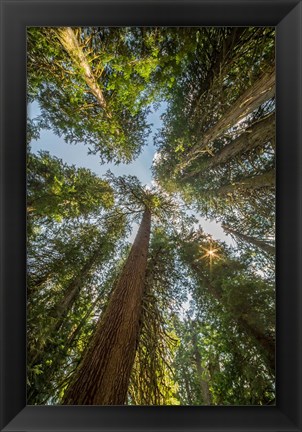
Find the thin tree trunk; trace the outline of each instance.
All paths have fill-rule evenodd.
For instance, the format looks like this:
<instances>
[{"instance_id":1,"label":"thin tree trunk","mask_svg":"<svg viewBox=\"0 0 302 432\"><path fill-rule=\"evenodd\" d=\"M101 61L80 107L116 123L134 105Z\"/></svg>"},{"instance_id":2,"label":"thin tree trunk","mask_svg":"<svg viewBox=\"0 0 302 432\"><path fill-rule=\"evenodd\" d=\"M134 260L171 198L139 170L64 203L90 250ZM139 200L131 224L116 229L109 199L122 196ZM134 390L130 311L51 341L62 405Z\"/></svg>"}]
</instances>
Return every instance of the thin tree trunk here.
<instances>
[{"instance_id":1,"label":"thin tree trunk","mask_svg":"<svg viewBox=\"0 0 302 432\"><path fill-rule=\"evenodd\" d=\"M188 405L193 405L193 403L192 399L190 386L188 377L187 372L187 371L184 367L182 370L182 376L184 377L184 381L186 393L187 397Z\"/></svg>"},{"instance_id":2,"label":"thin tree trunk","mask_svg":"<svg viewBox=\"0 0 302 432\"><path fill-rule=\"evenodd\" d=\"M211 142L218 138L226 131L243 119L262 104L273 97L275 94L275 70L274 68L269 72L265 73L250 87L239 97L215 125L203 134L202 138L199 143L192 148L188 153L186 160L180 165L180 169L184 169L188 165L200 154L205 151L205 150Z\"/></svg>"},{"instance_id":3,"label":"thin tree trunk","mask_svg":"<svg viewBox=\"0 0 302 432\"><path fill-rule=\"evenodd\" d=\"M58 302L54 307L52 311L52 316L56 318L57 320L54 327L55 331L58 331L62 325L66 316L71 309L80 292L84 282L93 269L96 261L103 249L99 246L93 253L92 255L86 262L80 271L70 283L65 291L63 299Z\"/></svg>"},{"instance_id":4,"label":"thin tree trunk","mask_svg":"<svg viewBox=\"0 0 302 432\"><path fill-rule=\"evenodd\" d=\"M63 324L68 313L71 309L79 294L83 285L83 283L93 268L97 258L100 254L103 249L99 246L94 252L84 265L78 274L70 283L65 291L63 299L58 302L51 311L50 314L55 319L52 325L49 326L49 334L50 338L46 344L43 348L43 352L37 351L35 355L29 356L29 360L28 360L31 365L38 364L43 364L44 353L51 351L54 343L51 340L53 335L59 331Z\"/></svg>"},{"instance_id":5,"label":"thin tree trunk","mask_svg":"<svg viewBox=\"0 0 302 432\"><path fill-rule=\"evenodd\" d=\"M75 65L82 75L85 81L91 92L97 100L100 107L106 111L107 107L107 104L102 91L97 82L97 81L92 72L88 61L83 51L78 42L76 35L71 27L59 27L56 31L57 36L61 43L64 48L71 58ZM112 117L108 113L107 114L108 117Z\"/></svg>"},{"instance_id":6,"label":"thin tree trunk","mask_svg":"<svg viewBox=\"0 0 302 432\"><path fill-rule=\"evenodd\" d=\"M42 394L47 399L51 396L50 391L47 387L51 382L55 373L57 372L64 362L69 349L74 346L75 342L78 338L82 330L96 306L97 303L100 302L99 296L92 304L76 328L72 332L69 336L67 340L64 344L65 348L65 356L61 353L55 353L52 357L52 363L46 366L43 372L43 380L45 384L46 388L41 389L36 387L31 388L28 394L28 398L27 402L31 405L36 404L40 404Z\"/></svg>"},{"instance_id":7,"label":"thin tree trunk","mask_svg":"<svg viewBox=\"0 0 302 432\"><path fill-rule=\"evenodd\" d=\"M197 337L195 331L192 336L193 349L195 364L196 364L197 374L200 386L203 399L204 405L211 405L211 394L210 394L208 382L205 381L203 377L204 369L201 364L201 357L197 344Z\"/></svg>"},{"instance_id":8,"label":"thin tree trunk","mask_svg":"<svg viewBox=\"0 0 302 432\"><path fill-rule=\"evenodd\" d=\"M120 405L125 403L130 375L134 361L139 337L140 321L144 288L144 282L147 263L147 256L150 236L151 216L150 210L146 208L143 217L142 221L129 255L104 314L98 323L96 331L77 371L64 397L63 404L74 405Z\"/></svg>"},{"instance_id":9,"label":"thin tree trunk","mask_svg":"<svg viewBox=\"0 0 302 432\"><path fill-rule=\"evenodd\" d=\"M254 237L246 235L235 230L224 224L223 229L228 233L232 234L237 238L245 242L252 244L257 247L261 249L265 252L270 255L275 255L275 247L269 244L262 240L260 240Z\"/></svg>"}]
</instances>

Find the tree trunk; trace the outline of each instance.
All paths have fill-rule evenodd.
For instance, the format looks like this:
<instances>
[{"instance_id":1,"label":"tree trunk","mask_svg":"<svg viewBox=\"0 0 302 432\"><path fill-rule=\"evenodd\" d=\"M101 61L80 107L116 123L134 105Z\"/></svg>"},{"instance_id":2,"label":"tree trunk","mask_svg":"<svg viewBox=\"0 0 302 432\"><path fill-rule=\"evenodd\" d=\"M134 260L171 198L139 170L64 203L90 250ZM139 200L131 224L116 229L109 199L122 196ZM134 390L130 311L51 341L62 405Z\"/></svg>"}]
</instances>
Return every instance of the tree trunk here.
<instances>
[{"instance_id":1,"label":"tree trunk","mask_svg":"<svg viewBox=\"0 0 302 432\"><path fill-rule=\"evenodd\" d=\"M129 255L112 295L105 312L98 323L96 331L92 339L80 365L64 397L63 404L74 405L120 405L125 404L129 380L134 360L139 337L140 321L144 288L144 283L150 234L151 220L150 210L146 208L143 217L142 221Z\"/></svg>"},{"instance_id":2,"label":"tree trunk","mask_svg":"<svg viewBox=\"0 0 302 432\"><path fill-rule=\"evenodd\" d=\"M256 147L265 145L268 141L273 141L275 136L275 113L271 113L262 119L256 122L248 128L239 136L226 146L217 154L213 158L209 160L207 167L212 168L220 164L222 164L233 158L239 154L244 153L250 151Z\"/></svg>"},{"instance_id":3,"label":"tree trunk","mask_svg":"<svg viewBox=\"0 0 302 432\"><path fill-rule=\"evenodd\" d=\"M190 382L188 377L187 370L186 368L182 368L182 375L184 379L184 382L187 399L188 405L193 405L192 397L191 395Z\"/></svg>"},{"instance_id":4,"label":"tree trunk","mask_svg":"<svg viewBox=\"0 0 302 432\"><path fill-rule=\"evenodd\" d=\"M28 391L27 400L28 404L33 405L37 404L41 404L41 397L47 400L51 395L51 385L54 376L59 370L66 359L67 354L69 349L74 346L76 341L81 333L82 329L86 325L89 318L96 307L97 303L100 302L99 296L93 303L84 316L81 320L77 327L73 330L64 344L65 350L65 355L61 352L54 352L51 358L53 363L47 365L43 363L43 387L33 387Z\"/></svg>"},{"instance_id":5,"label":"tree trunk","mask_svg":"<svg viewBox=\"0 0 302 432\"><path fill-rule=\"evenodd\" d=\"M214 168L229 161L236 156L250 151L259 146L263 146L270 141L273 147L275 144L275 113L273 112L253 124L248 128L239 136L233 140L230 144L226 145L223 149L208 160L206 165L203 169L203 171ZM194 171L192 171L183 174L184 178L198 176L198 172Z\"/></svg>"},{"instance_id":6,"label":"tree trunk","mask_svg":"<svg viewBox=\"0 0 302 432\"><path fill-rule=\"evenodd\" d=\"M259 248L265 252L270 255L275 255L275 247L269 244L262 240L260 240L251 236L246 235L230 228L230 227L224 224L223 228L226 232L234 235L238 239L251 244Z\"/></svg>"},{"instance_id":7,"label":"tree trunk","mask_svg":"<svg viewBox=\"0 0 302 432\"><path fill-rule=\"evenodd\" d=\"M57 36L61 43L63 47L69 55L74 63L78 71L79 71L91 92L97 100L100 107L106 111L107 105L103 93L96 80L92 72L88 61L83 51L78 42L76 35L71 27L59 27L56 31ZM110 117L108 114L107 112L108 117Z\"/></svg>"},{"instance_id":8,"label":"tree trunk","mask_svg":"<svg viewBox=\"0 0 302 432\"><path fill-rule=\"evenodd\" d=\"M76 277L72 280L65 291L63 299L59 301L55 307L50 311L50 316L55 319L52 325L49 326L49 338L47 342L43 348L43 352L38 351L34 354L29 356L28 361L30 365L39 364L43 364L44 353L46 353L53 349L52 337L59 331L63 324L68 313L71 309L79 294L85 280L89 274L92 270L94 265L97 258L100 254L103 249L99 246L97 250L95 250L91 257L87 261Z\"/></svg>"},{"instance_id":9,"label":"tree trunk","mask_svg":"<svg viewBox=\"0 0 302 432\"><path fill-rule=\"evenodd\" d=\"M237 45L246 29L245 27L236 27L231 29L231 33L223 40L223 44L220 51L216 53L213 59L211 66L207 72L205 77L201 83L200 92L196 102L191 109L190 114L191 116L200 104L202 96L205 92L210 90L215 77L219 75L220 72L231 59L232 58L230 54L236 45Z\"/></svg>"},{"instance_id":10,"label":"tree trunk","mask_svg":"<svg viewBox=\"0 0 302 432\"><path fill-rule=\"evenodd\" d=\"M253 339L261 350L263 352L265 361L270 370L273 372L275 371L275 343L274 339L266 335L254 326L251 326L246 318L240 317L235 316L234 319L237 323L240 329ZM191 263L191 266L195 271L201 278L203 282L205 287L209 292L219 303L224 305L232 315L233 312L231 307L224 304L222 297L222 291L212 284L200 271L199 267L195 263Z\"/></svg>"},{"instance_id":11,"label":"tree trunk","mask_svg":"<svg viewBox=\"0 0 302 432\"><path fill-rule=\"evenodd\" d=\"M270 171L262 173L263 174L247 177L246 177L238 181L222 186L214 191L215 195L223 196L229 194L240 192L247 190L251 190L255 191L264 188L275 188L275 170L271 169Z\"/></svg>"},{"instance_id":12,"label":"tree trunk","mask_svg":"<svg viewBox=\"0 0 302 432\"><path fill-rule=\"evenodd\" d=\"M188 165L200 154L205 151L205 150L211 142L218 138L226 131L243 119L262 104L273 97L275 94L275 70L273 67L270 72L265 73L251 86L238 98L216 124L205 133L199 143L192 148L188 153L186 160L180 165L180 169L184 169Z\"/></svg>"},{"instance_id":13,"label":"tree trunk","mask_svg":"<svg viewBox=\"0 0 302 432\"><path fill-rule=\"evenodd\" d=\"M197 371L197 375L199 382L203 399L204 405L211 405L211 395L209 390L209 386L207 381L205 381L203 377L204 369L201 364L201 357L197 344L197 338L196 333L193 333L192 338L193 348L194 358L196 366Z\"/></svg>"},{"instance_id":14,"label":"tree trunk","mask_svg":"<svg viewBox=\"0 0 302 432\"><path fill-rule=\"evenodd\" d=\"M262 351L266 360L266 364L273 373L275 372L275 342L274 338L268 336L254 326L251 326L249 322L244 318L240 317L238 320L239 327L241 327L251 338L257 342L257 344Z\"/></svg>"},{"instance_id":15,"label":"tree trunk","mask_svg":"<svg viewBox=\"0 0 302 432\"><path fill-rule=\"evenodd\" d=\"M204 148L212 141L220 136L224 132L233 126L252 112L262 104L274 96L275 92L275 69L272 69L272 71L268 73L264 73L256 82L243 93L226 113L222 117L209 131L205 133L198 147L198 149Z\"/></svg>"},{"instance_id":16,"label":"tree trunk","mask_svg":"<svg viewBox=\"0 0 302 432\"><path fill-rule=\"evenodd\" d=\"M63 299L58 302L54 307L51 313L51 315L57 319L54 328L55 332L59 330L63 323L65 318L72 307L79 294L85 280L91 272L97 259L102 251L102 248L99 246L93 253L89 259L86 262L80 271L69 284L65 291Z\"/></svg>"}]
</instances>

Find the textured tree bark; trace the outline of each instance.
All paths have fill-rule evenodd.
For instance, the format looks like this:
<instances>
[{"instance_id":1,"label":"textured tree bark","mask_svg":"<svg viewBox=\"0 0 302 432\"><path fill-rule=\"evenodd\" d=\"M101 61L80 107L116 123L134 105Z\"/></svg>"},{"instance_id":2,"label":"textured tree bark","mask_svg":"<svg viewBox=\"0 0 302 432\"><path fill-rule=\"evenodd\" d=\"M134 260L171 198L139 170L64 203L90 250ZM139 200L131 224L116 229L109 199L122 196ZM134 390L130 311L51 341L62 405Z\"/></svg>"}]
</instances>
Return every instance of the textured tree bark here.
<instances>
[{"instance_id":1,"label":"textured tree bark","mask_svg":"<svg viewBox=\"0 0 302 432\"><path fill-rule=\"evenodd\" d=\"M247 152L261 145L265 145L266 143L270 141L274 144L275 130L275 113L272 113L258 121L245 130L240 136L235 139L229 144L222 149L219 153L209 160L208 167L212 168L220 164L222 164L233 158L239 154Z\"/></svg>"},{"instance_id":2,"label":"textured tree bark","mask_svg":"<svg viewBox=\"0 0 302 432\"><path fill-rule=\"evenodd\" d=\"M65 393L63 404L74 405L121 405L125 403L130 375L134 361L137 346L139 338L140 322L144 289L144 282L147 263L147 256L150 236L151 216L149 209L145 209L142 221L129 255L114 290L105 312L98 323L97 328L70 385Z\"/></svg>"},{"instance_id":3,"label":"textured tree bark","mask_svg":"<svg viewBox=\"0 0 302 432\"><path fill-rule=\"evenodd\" d=\"M275 255L275 247L269 244L262 240L260 240L251 236L246 235L235 230L226 225L223 225L223 229L227 232L234 235L234 236L243 241L252 244L265 252L270 255Z\"/></svg>"},{"instance_id":4,"label":"textured tree bark","mask_svg":"<svg viewBox=\"0 0 302 432\"><path fill-rule=\"evenodd\" d=\"M242 191L247 190L257 190L263 188L275 188L275 170L271 168L271 170L262 174L254 176L246 177L239 181L234 182L220 187L219 189L215 190L215 194L221 196L228 194Z\"/></svg>"},{"instance_id":5,"label":"textured tree bark","mask_svg":"<svg viewBox=\"0 0 302 432\"><path fill-rule=\"evenodd\" d=\"M205 133L203 134L202 138L188 153L185 161L180 165L180 169L183 169L190 164L192 160L193 160L207 148L210 143L221 136L226 131L243 119L262 104L273 97L275 94L275 68L272 68L272 70L263 74L257 81L242 94L226 112L216 124Z\"/></svg>"},{"instance_id":6,"label":"textured tree bark","mask_svg":"<svg viewBox=\"0 0 302 432\"><path fill-rule=\"evenodd\" d=\"M234 139L231 143L227 145L219 152L209 159L203 170L214 168L219 165L227 162L238 155L248 152L259 146L263 146L270 141L272 146L275 146L275 113L273 112L262 119L256 122L244 131L243 131L241 135ZM198 176L198 172L194 171L183 174L185 178L194 177Z\"/></svg>"},{"instance_id":7,"label":"textured tree bark","mask_svg":"<svg viewBox=\"0 0 302 432\"><path fill-rule=\"evenodd\" d=\"M233 105L209 131L205 133L198 147L198 149L204 148L212 141L220 136L225 131L233 126L253 111L262 104L274 96L275 92L275 69L272 69L269 73L265 73L250 87L241 95Z\"/></svg>"},{"instance_id":8,"label":"textured tree bark","mask_svg":"<svg viewBox=\"0 0 302 432\"><path fill-rule=\"evenodd\" d=\"M99 103L100 107L106 110L107 106L103 93L96 80L92 72L88 61L79 44L75 34L71 27L59 27L56 31L59 40L64 48L71 58L77 68L81 73L85 81L91 92L95 97Z\"/></svg>"}]
</instances>

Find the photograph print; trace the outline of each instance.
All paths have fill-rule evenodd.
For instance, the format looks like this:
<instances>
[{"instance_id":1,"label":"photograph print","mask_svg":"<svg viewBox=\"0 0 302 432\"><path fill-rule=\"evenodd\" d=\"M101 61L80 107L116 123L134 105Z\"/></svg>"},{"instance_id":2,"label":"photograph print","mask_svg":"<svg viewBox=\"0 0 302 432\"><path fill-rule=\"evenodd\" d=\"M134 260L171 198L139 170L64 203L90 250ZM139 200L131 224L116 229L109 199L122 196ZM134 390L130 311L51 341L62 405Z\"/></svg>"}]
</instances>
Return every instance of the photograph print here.
<instances>
[{"instance_id":1,"label":"photograph print","mask_svg":"<svg viewBox=\"0 0 302 432\"><path fill-rule=\"evenodd\" d=\"M275 27L27 27L27 405L250 406L275 405L275 65Z\"/></svg>"}]
</instances>

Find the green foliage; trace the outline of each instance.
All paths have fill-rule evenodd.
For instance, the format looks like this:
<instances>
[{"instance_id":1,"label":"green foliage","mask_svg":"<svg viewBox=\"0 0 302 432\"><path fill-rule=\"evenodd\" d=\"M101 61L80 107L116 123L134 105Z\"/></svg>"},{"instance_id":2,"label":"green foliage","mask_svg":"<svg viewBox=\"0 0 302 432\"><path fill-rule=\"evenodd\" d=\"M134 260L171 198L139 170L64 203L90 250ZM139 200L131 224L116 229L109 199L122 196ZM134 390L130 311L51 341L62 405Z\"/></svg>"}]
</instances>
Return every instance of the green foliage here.
<instances>
[{"instance_id":1,"label":"green foliage","mask_svg":"<svg viewBox=\"0 0 302 432\"><path fill-rule=\"evenodd\" d=\"M28 28L28 87L29 101L35 101L39 103L45 127L50 128L69 143L83 142L89 146L92 153L98 153L103 161L129 161L138 154L148 133L146 118L148 111L143 95L145 81L139 76L129 75L126 83L127 69L123 74L125 64L131 51L127 44L127 33L122 40L116 29L107 29L91 28L75 29L75 33L83 53L100 88L104 92L107 103L107 110L100 106L85 82L84 73L80 65L76 64L59 42L56 29L52 28Z\"/></svg>"},{"instance_id":2,"label":"green foliage","mask_svg":"<svg viewBox=\"0 0 302 432\"><path fill-rule=\"evenodd\" d=\"M179 207L173 198L165 193L160 191L155 187L152 188L148 187L143 187L136 176L125 176L115 177L111 171L107 171L106 177L114 189L116 200L121 208L127 213L134 215L137 221L137 215L139 215L143 212L145 208L149 209L154 218L158 218L163 222L170 219L171 213L179 214Z\"/></svg>"},{"instance_id":3,"label":"green foliage","mask_svg":"<svg viewBox=\"0 0 302 432\"><path fill-rule=\"evenodd\" d=\"M134 405L265 405L274 403L275 386L274 379L275 301L273 258L260 246L273 247L275 206L274 170L275 164L275 138L258 127L266 121L273 129L275 102L270 96L240 120L232 115L232 109L248 91L253 90L261 77L274 68L274 28L232 28L83 27L71 29L81 54L76 55L62 43L60 28L28 28L28 101L39 104L40 114L36 119L28 118L27 143L38 138L41 130L49 128L70 143L86 143L89 152L100 156L101 162L130 162L138 155L150 131L146 119L151 107L165 100L169 107L163 116L163 127L156 136L157 156L153 166L156 187L144 187L135 176L115 177L110 171L102 179L86 169L68 165L46 152L28 153L27 166L28 255L28 402L34 404L59 404L82 358L100 317L104 312L130 249L127 239L133 222L137 222L146 208L152 213L152 227L136 356L128 389L127 403ZM198 215L218 221L236 241L235 248L216 241L196 226ZM204 140L224 118L230 122L204 146ZM248 138L257 128L261 130L252 145ZM97 98L93 85L97 87L101 97Z\"/></svg>"},{"instance_id":4,"label":"green foliage","mask_svg":"<svg viewBox=\"0 0 302 432\"><path fill-rule=\"evenodd\" d=\"M107 302L113 281L116 277L120 254L123 253L123 238L127 229L125 217L116 210L99 217L96 223L70 220L65 220L60 223L49 223L40 230L28 236L28 334L27 338L28 356L28 401L33 404L43 404L51 397L57 401L58 393L67 383L89 340L95 325L95 315L100 314ZM76 288L76 295L71 303L65 303L72 287Z\"/></svg>"},{"instance_id":5,"label":"green foliage","mask_svg":"<svg viewBox=\"0 0 302 432\"><path fill-rule=\"evenodd\" d=\"M197 335L199 353L202 367L205 371L211 397L211 403L215 405L261 405L271 403L274 399L274 372L270 367L267 354L259 342L259 335L268 341L274 339L275 317L274 310L275 304L274 287L256 275L243 260L234 257L228 249L221 243L210 241L218 251L210 265L209 256L203 252L209 249L209 238L201 232L189 235L182 245L180 252L185 264L191 269L192 287L192 295L191 310L188 314L187 330L181 330L192 333L192 326ZM182 388L181 398L186 402L189 396L193 402L198 395L193 379L181 375L180 379L187 381L186 385L191 389L188 396L186 389ZM189 352L180 350L177 354L176 359L177 364L186 362L192 369L192 362ZM182 325L178 323L178 328L182 329ZM198 323L191 323L192 319ZM268 349L268 343L264 348ZM186 371L188 366L183 367Z\"/></svg>"},{"instance_id":6,"label":"green foliage","mask_svg":"<svg viewBox=\"0 0 302 432\"><path fill-rule=\"evenodd\" d=\"M190 59L176 85L170 93L168 108L163 117L163 127L156 136L156 142L158 157L153 167L153 172L158 183L169 193L179 193L183 200L204 217L222 222L243 233L265 241L273 238L275 226L275 187L273 178L275 163L274 135L260 134L253 148L248 147L248 136L254 132L253 126L268 116L273 127L274 118L271 114L275 108L274 98L269 98L261 104L238 123L238 119L229 113L236 102L248 89L252 89L260 76L274 67L274 30L269 28L203 28L197 30L196 37L197 43L195 57ZM229 122L225 132L210 140L206 147L202 147L204 137L228 114ZM269 265L270 257L262 257L262 262L255 259L254 264L260 268ZM227 158L228 149L236 144L238 149ZM241 252L246 252L252 248L241 243ZM263 182L264 176L271 172L271 181ZM224 163L218 161L224 151ZM261 256L261 251L257 249L257 256Z\"/></svg>"},{"instance_id":7,"label":"green foliage","mask_svg":"<svg viewBox=\"0 0 302 432\"><path fill-rule=\"evenodd\" d=\"M175 381L174 373L171 367L175 353L180 341L174 329L173 320L174 315L180 308L186 296L184 289L187 280L179 271L175 240L161 226L156 226L153 231L150 247L145 282L145 288L140 339L131 378L129 389L129 402L136 405L178 405L177 389L178 385Z\"/></svg>"},{"instance_id":8,"label":"green foliage","mask_svg":"<svg viewBox=\"0 0 302 432\"><path fill-rule=\"evenodd\" d=\"M113 206L113 192L108 183L90 172L89 170L82 168L77 169L73 166L68 166L59 159L51 156L46 152L41 152L37 155L28 153L27 168L27 208L29 215L35 218L52 218L58 222L62 221L63 218L73 218L81 216L86 216L93 213L97 213L102 208L109 208Z\"/></svg>"}]
</instances>

